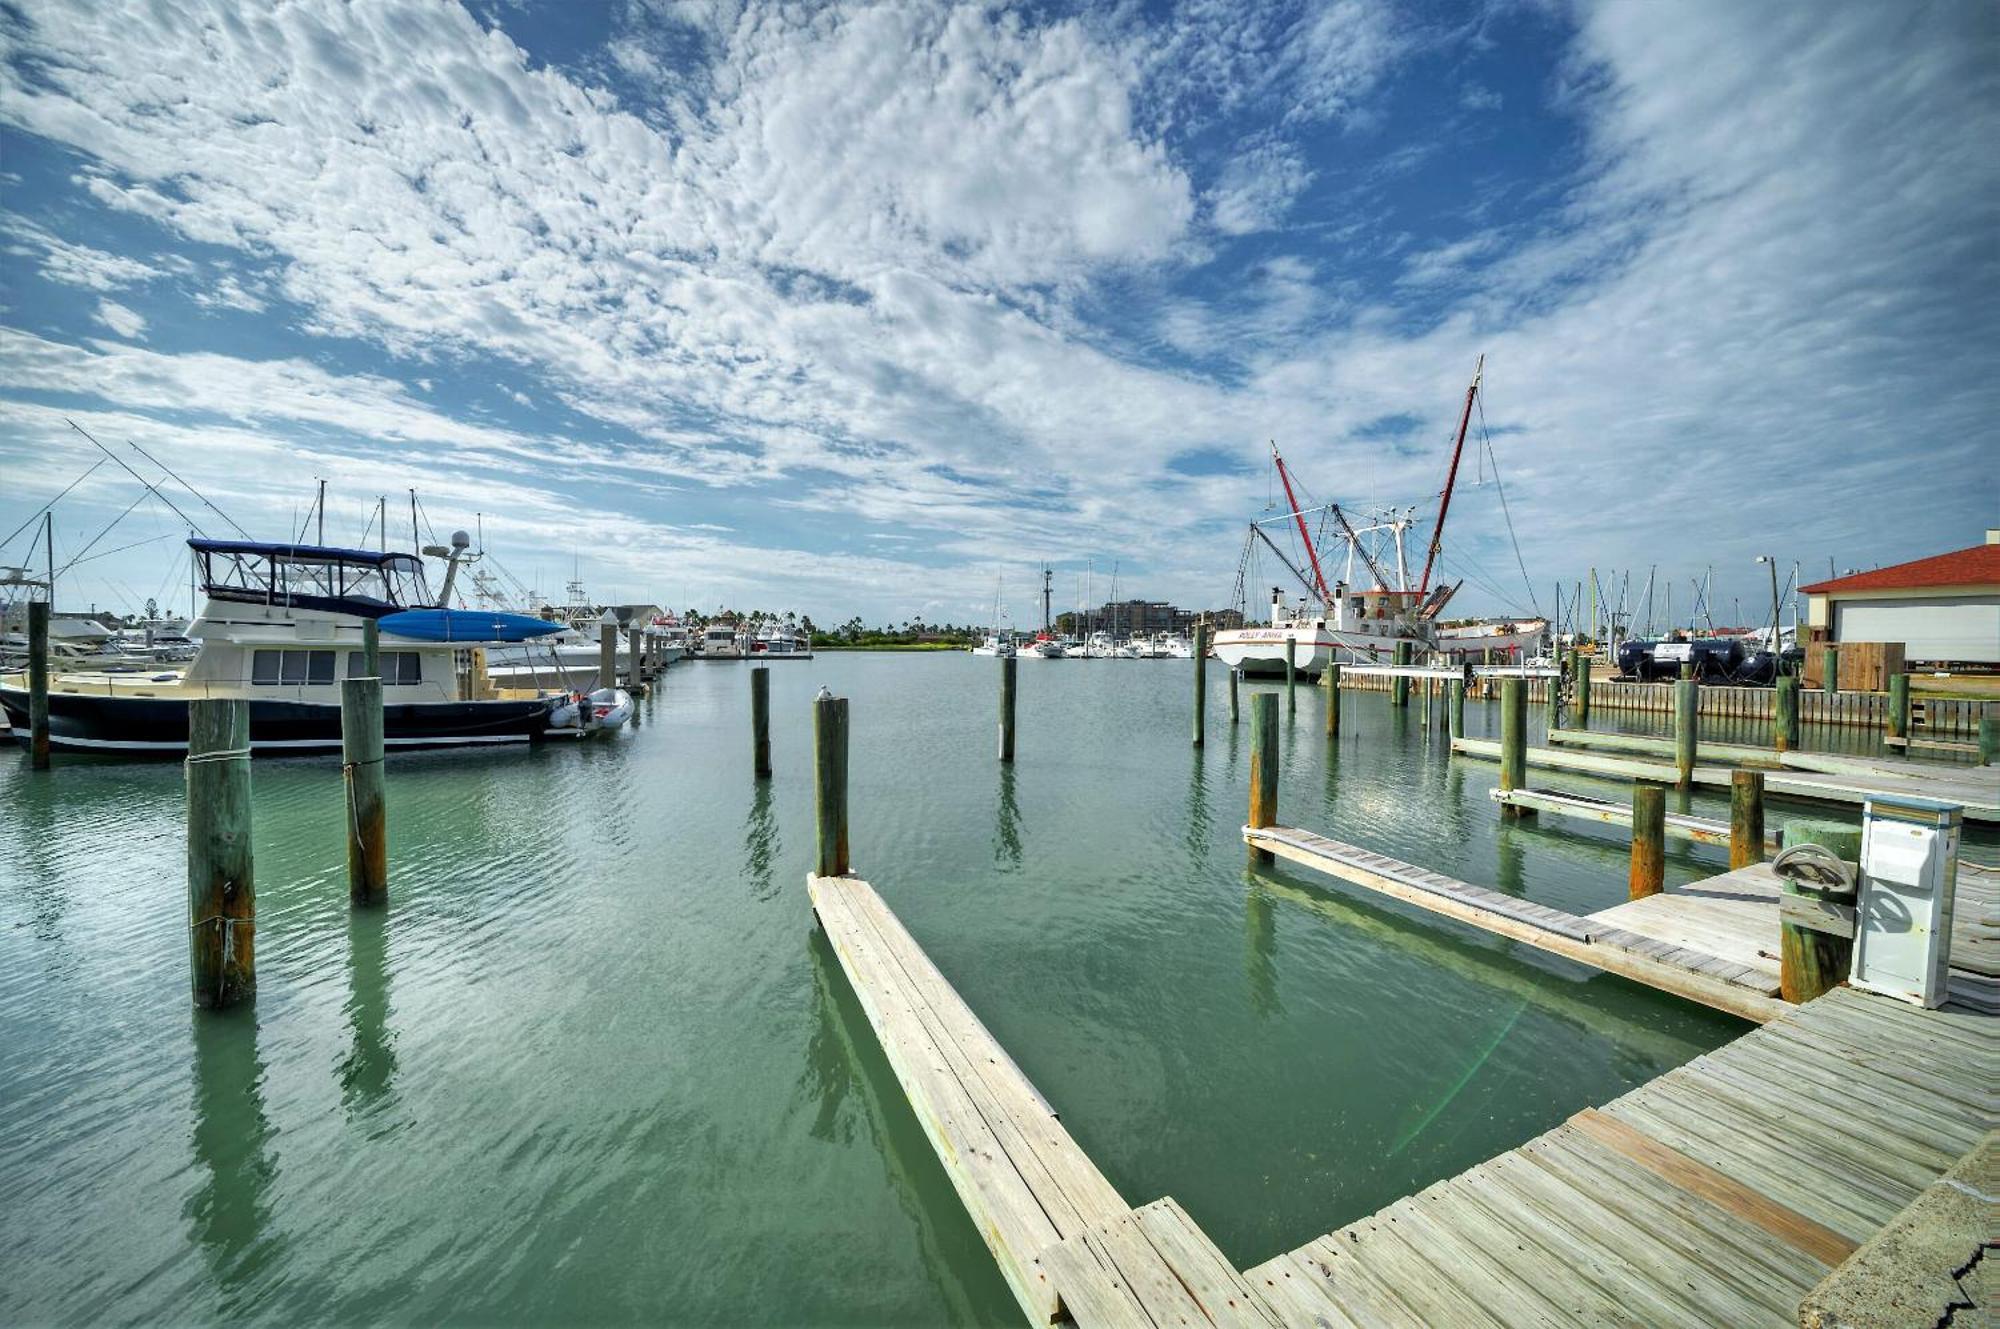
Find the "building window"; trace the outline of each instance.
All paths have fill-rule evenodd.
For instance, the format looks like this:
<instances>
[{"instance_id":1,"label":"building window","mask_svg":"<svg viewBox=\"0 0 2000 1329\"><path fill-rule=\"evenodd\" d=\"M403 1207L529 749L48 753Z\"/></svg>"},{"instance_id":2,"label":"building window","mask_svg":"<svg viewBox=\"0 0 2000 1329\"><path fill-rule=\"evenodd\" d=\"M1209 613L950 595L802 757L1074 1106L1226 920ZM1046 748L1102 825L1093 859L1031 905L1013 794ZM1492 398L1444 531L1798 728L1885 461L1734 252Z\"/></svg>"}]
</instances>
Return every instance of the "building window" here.
<instances>
[{"instance_id":1,"label":"building window","mask_svg":"<svg viewBox=\"0 0 2000 1329\"><path fill-rule=\"evenodd\" d=\"M382 651L377 654L384 686L399 685L414 685L422 682L421 653L407 651ZM347 665L347 678L367 677L363 652L349 651Z\"/></svg>"},{"instance_id":2,"label":"building window","mask_svg":"<svg viewBox=\"0 0 2000 1329\"><path fill-rule=\"evenodd\" d=\"M252 684L257 685L331 685L334 681L335 652L331 650L292 650L258 649L253 654Z\"/></svg>"}]
</instances>

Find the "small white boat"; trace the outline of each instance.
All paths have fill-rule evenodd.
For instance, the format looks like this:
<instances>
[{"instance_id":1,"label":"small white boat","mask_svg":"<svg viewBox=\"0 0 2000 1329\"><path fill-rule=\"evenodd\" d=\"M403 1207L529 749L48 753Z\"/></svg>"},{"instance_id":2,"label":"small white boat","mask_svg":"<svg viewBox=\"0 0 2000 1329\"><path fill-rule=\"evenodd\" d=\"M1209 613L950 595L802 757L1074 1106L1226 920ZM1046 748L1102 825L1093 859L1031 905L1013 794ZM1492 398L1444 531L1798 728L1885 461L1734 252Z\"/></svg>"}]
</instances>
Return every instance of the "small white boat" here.
<instances>
[{"instance_id":1,"label":"small white boat","mask_svg":"<svg viewBox=\"0 0 2000 1329\"><path fill-rule=\"evenodd\" d=\"M624 725L630 717L632 709L631 698L625 690L616 688L600 688L586 694L577 694L550 714L550 727L555 730L580 730L583 736L612 732Z\"/></svg>"},{"instance_id":2,"label":"small white boat","mask_svg":"<svg viewBox=\"0 0 2000 1329\"><path fill-rule=\"evenodd\" d=\"M1152 654L1156 658L1189 659L1193 658L1192 644L1186 637L1178 634L1159 633L1155 635Z\"/></svg>"},{"instance_id":3,"label":"small white boat","mask_svg":"<svg viewBox=\"0 0 2000 1329\"><path fill-rule=\"evenodd\" d=\"M1012 657L1016 655L1016 649L1013 643L996 633L989 633L979 644L969 648L971 654L995 657Z\"/></svg>"},{"instance_id":4,"label":"small white boat","mask_svg":"<svg viewBox=\"0 0 2000 1329\"><path fill-rule=\"evenodd\" d=\"M1032 641L1020 645L1017 650L1018 657L1024 659L1040 658L1045 659L1059 659L1064 657L1064 649L1061 642L1044 633Z\"/></svg>"},{"instance_id":5,"label":"small white boat","mask_svg":"<svg viewBox=\"0 0 2000 1329\"><path fill-rule=\"evenodd\" d=\"M700 657L707 660L741 660L746 654L738 626L733 622L710 623L705 629L701 641Z\"/></svg>"}]
</instances>

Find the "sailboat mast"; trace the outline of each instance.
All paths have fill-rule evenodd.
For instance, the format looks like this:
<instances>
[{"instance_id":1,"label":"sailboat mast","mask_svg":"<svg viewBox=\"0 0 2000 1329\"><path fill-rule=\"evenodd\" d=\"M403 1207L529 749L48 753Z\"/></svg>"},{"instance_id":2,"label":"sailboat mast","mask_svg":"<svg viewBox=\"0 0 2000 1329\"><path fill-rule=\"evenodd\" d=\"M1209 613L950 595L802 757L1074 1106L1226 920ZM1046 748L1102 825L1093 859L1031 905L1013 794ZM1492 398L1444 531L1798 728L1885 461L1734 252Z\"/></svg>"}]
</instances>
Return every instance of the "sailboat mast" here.
<instances>
[{"instance_id":1,"label":"sailboat mast","mask_svg":"<svg viewBox=\"0 0 2000 1329\"><path fill-rule=\"evenodd\" d=\"M1333 599L1326 585L1315 545L1312 540L1282 457L1273 439L1271 446L1275 463L1287 497L1287 501L1308 554L1318 592L1323 605L1331 606Z\"/></svg>"},{"instance_id":2,"label":"sailboat mast","mask_svg":"<svg viewBox=\"0 0 2000 1329\"><path fill-rule=\"evenodd\" d=\"M1478 358L1473 379L1468 389L1458 429L1446 484L1442 493L1438 518L1435 524L1418 590L1420 596L1426 592L1433 565L1440 551L1442 535L1469 426L1470 417L1483 372L1483 352Z\"/></svg>"}]
</instances>

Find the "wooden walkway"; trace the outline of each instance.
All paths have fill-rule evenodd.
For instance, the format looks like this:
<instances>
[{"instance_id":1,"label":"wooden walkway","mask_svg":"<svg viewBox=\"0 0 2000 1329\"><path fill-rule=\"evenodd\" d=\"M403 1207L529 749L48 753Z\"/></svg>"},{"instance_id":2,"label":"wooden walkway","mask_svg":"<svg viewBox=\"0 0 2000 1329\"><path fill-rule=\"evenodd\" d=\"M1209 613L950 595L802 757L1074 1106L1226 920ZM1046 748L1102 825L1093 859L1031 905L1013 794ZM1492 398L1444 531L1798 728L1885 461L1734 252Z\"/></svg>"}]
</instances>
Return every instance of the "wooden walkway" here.
<instances>
[{"instance_id":1,"label":"wooden walkway","mask_svg":"<svg viewBox=\"0 0 2000 1329\"><path fill-rule=\"evenodd\" d=\"M1757 958L1755 946L1726 956L1678 940L1678 928L1664 925L1677 906L1670 903L1659 914L1617 919L1575 915L1455 879L1307 831L1287 827L1245 828L1243 834L1248 845L1427 910L1754 1021L1766 1021L1789 1009L1779 997L1776 969ZM1767 905L1772 943L1777 929L1775 905ZM1689 909L1707 902L1696 899Z\"/></svg>"},{"instance_id":2,"label":"wooden walkway","mask_svg":"<svg viewBox=\"0 0 2000 1329\"><path fill-rule=\"evenodd\" d=\"M2000 825L2000 768L1980 768L1928 763L1916 770L1895 770L1899 764L1880 760L1870 771L1839 774L1790 769L1766 774L1766 795L1858 806L1869 798L1920 797L1961 805L1965 821ZM1648 780L1673 784L1678 772L1670 762L1548 747L1528 747L1525 758L1530 766L1574 771L1615 778ZM1454 753L1499 760L1501 744L1490 739L1456 738L1450 741ZM1731 783L1733 767L1697 764L1691 776L1698 786L1727 788Z\"/></svg>"},{"instance_id":3,"label":"wooden walkway","mask_svg":"<svg viewBox=\"0 0 2000 1329\"><path fill-rule=\"evenodd\" d=\"M1496 802L1575 819L1629 827L1633 818L1630 804L1552 789L1496 790L1490 790L1490 797ZM1732 837L1728 822L1669 812L1664 816L1664 834L1668 837L1717 846L1728 846ZM1765 850L1774 853L1779 846L1779 836L1767 833Z\"/></svg>"},{"instance_id":4,"label":"wooden walkway","mask_svg":"<svg viewBox=\"0 0 2000 1329\"><path fill-rule=\"evenodd\" d=\"M1947 1169L1982 1183L1992 1165L1963 1159L1990 1135L2000 1051L1987 1016L1915 1008L1842 988L1599 1108L1588 1108L1524 1145L1240 1274L1173 1199L1130 1209L866 881L814 876L808 882L815 913L934 1149L1032 1323L1143 1329L1206 1325L1354 1327L1664 1324L1798 1325L1802 1298L1838 1299L1850 1285L1909 1275L1911 1305L1956 1293L1952 1275L1988 1235L1979 1222L1945 1232L1943 1269L1897 1257L1835 1269L1918 1200L1939 1195ZM1454 896L1433 881L1407 889Z\"/></svg>"},{"instance_id":5,"label":"wooden walkway","mask_svg":"<svg viewBox=\"0 0 2000 1329\"><path fill-rule=\"evenodd\" d=\"M857 878L812 876L807 883L815 914L951 1182L986 1241L1031 1325L1049 1325L1067 1311L1080 1325L1270 1325L1274 1323L1231 1265L1170 1198L1132 1210L1072 1139L1051 1108L935 967L868 883Z\"/></svg>"},{"instance_id":6,"label":"wooden walkway","mask_svg":"<svg viewBox=\"0 0 2000 1329\"><path fill-rule=\"evenodd\" d=\"M1988 1017L1924 1010L1839 988L1818 1000L1485 1163L1249 1270L1249 1281L1289 1324L1343 1326L1615 1324L1798 1326L1800 1300L1990 1134L1997 1046ZM1913 1300L1950 1281L1948 1269L1933 1271ZM1964 1233L1966 1262L1987 1234Z\"/></svg>"}]
</instances>

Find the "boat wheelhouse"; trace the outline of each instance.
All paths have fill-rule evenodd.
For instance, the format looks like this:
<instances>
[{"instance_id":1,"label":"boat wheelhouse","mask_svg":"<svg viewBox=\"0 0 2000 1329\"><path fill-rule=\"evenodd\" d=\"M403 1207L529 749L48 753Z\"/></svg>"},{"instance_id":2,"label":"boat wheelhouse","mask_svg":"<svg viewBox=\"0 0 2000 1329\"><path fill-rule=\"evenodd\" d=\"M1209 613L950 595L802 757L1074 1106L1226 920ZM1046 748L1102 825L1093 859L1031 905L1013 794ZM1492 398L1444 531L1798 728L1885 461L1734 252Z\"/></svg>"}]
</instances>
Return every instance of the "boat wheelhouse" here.
<instances>
[{"instance_id":1,"label":"boat wheelhouse","mask_svg":"<svg viewBox=\"0 0 2000 1329\"><path fill-rule=\"evenodd\" d=\"M583 708L568 694L502 692L486 674L483 642L520 641L554 628L528 616L434 608L420 557L406 553L198 538L189 540L207 604L187 632L200 649L186 668L120 672L73 670L56 673L49 685L50 739L55 749L173 754L186 749L189 700L239 697L250 702L251 747L255 753L340 750L340 681L365 675L364 624L373 619L381 627L377 674L383 680L385 741L391 748L464 746L528 741L591 728ZM18 735L26 737L27 693L25 676L0 677L0 704Z\"/></svg>"}]
</instances>

